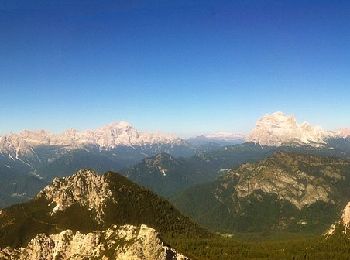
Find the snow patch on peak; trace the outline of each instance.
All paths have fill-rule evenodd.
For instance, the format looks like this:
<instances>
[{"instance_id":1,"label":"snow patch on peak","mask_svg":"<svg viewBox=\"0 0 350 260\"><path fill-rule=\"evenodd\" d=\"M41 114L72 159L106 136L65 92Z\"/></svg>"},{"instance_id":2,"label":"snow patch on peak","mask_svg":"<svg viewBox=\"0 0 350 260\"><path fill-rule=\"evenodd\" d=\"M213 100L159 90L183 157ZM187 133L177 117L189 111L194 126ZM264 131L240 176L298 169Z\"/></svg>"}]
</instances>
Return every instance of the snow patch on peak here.
<instances>
[{"instance_id":1,"label":"snow patch on peak","mask_svg":"<svg viewBox=\"0 0 350 260\"><path fill-rule=\"evenodd\" d=\"M325 144L325 140L332 133L324 131L321 127L313 126L306 122L299 124L296 119L293 115L286 115L282 112L279 111L271 114L267 114L261 118L257 121L256 126L249 135L247 140L253 142L258 143L262 145L266 145L279 146L286 143L307 144L311 145L318 146Z\"/></svg>"}]
</instances>

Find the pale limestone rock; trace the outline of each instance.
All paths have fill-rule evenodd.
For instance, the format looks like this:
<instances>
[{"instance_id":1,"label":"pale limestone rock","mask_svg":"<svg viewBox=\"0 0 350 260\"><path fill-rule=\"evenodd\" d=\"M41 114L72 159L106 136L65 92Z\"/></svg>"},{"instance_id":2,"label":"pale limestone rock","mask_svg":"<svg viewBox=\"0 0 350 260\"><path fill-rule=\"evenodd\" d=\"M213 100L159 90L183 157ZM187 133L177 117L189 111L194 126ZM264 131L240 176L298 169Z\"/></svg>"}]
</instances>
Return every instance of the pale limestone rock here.
<instances>
[{"instance_id":1,"label":"pale limestone rock","mask_svg":"<svg viewBox=\"0 0 350 260\"><path fill-rule=\"evenodd\" d=\"M350 202L348 202L348 203L344 209L342 215L341 219L342 223L346 228L350 228Z\"/></svg>"},{"instance_id":2,"label":"pale limestone rock","mask_svg":"<svg viewBox=\"0 0 350 260\"><path fill-rule=\"evenodd\" d=\"M33 238L25 248L15 249L7 248L0 251L0 259L37 260L51 260L60 259L65 260L72 259L76 260L91 259L101 259L132 260L186 260L188 258L178 253L173 249L163 245L158 234L155 230L144 225L137 227L130 225L114 226L104 231L98 231L86 234L69 230L63 231L61 233L49 235L40 234Z\"/></svg>"},{"instance_id":3,"label":"pale limestone rock","mask_svg":"<svg viewBox=\"0 0 350 260\"><path fill-rule=\"evenodd\" d=\"M331 225L331 226L328 230L324 235L329 236L329 235L333 235L337 228L337 227L341 226L342 228L342 232L346 234L349 231L350 227L350 202L348 202L344 209L343 208L341 219L336 223Z\"/></svg>"},{"instance_id":4,"label":"pale limestone rock","mask_svg":"<svg viewBox=\"0 0 350 260\"><path fill-rule=\"evenodd\" d=\"M221 179L221 185L217 190L215 195L221 202L221 193L228 189L233 189L233 199L247 198L252 195L258 196L260 192L266 194L275 194L279 200L288 201L299 209L309 206L317 202L334 203L334 184L343 181L346 175L346 168L350 163L336 160L329 165L317 157L305 157L297 155L291 155L287 153L276 153L274 156L258 163L247 163L242 165L237 169L228 170L226 174ZM308 165L310 169L305 168L303 165ZM315 176L313 173L319 171Z\"/></svg>"},{"instance_id":5,"label":"pale limestone rock","mask_svg":"<svg viewBox=\"0 0 350 260\"><path fill-rule=\"evenodd\" d=\"M277 112L265 115L257 121L256 126L252 131L246 140L253 142L258 143L262 145L266 145L279 146L286 143L306 144L310 144L316 146L320 145L325 144L325 139L334 135L334 133L325 131L321 128L317 126L313 126L306 122L299 124L294 116L288 116L281 112Z\"/></svg>"},{"instance_id":6,"label":"pale limestone rock","mask_svg":"<svg viewBox=\"0 0 350 260\"><path fill-rule=\"evenodd\" d=\"M105 176L102 176L91 170L80 170L72 176L61 178L55 178L52 184L45 187L37 196L38 198L42 197L45 198L55 205L52 212L53 215L58 211L62 211L77 203L92 210L96 211L98 219L101 220L104 213L103 210L105 203L112 195L112 191L108 187L108 183Z\"/></svg>"},{"instance_id":7,"label":"pale limestone rock","mask_svg":"<svg viewBox=\"0 0 350 260\"><path fill-rule=\"evenodd\" d=\"M138 146L154 144L184 144L183 140L171 134L153 133L140 132L127 122L121 121L119 122L115 122L96 129L81 131L71 129L59 134L55 134L44 130L34 131L25 130L19 133L13 133L6 135L0 137L0 153L5 153L14 158L18 159L24 157L22 156L34 155L33 148L40 145L56 145L65 147L67 149L74 149L78 147L82 147L88 145L95 145L102 149L112 149L120 145L129 146Z\"/></svg>"},{"instance_id":8,"label":"pale limestone rock","mask_svg":"<svg viewBox=\"0 0 350 260\"><path fill-rule=\"evenodd\" d=\"M237 196L240 198L246 197L258 191L261 191L267 194L276 194L279 199L288 201L300 209L319 201L330 202L329 195L330 191L326 185L322 186L314 179L305 175L303 172L298 172L298 174L293 176L279 170L273 172L268 177L264 174L259 174L259 172L255 175L249 178L241 178L236 186ZM306 180L303 182L299 180Z\"/></svg>"}]
</instances>

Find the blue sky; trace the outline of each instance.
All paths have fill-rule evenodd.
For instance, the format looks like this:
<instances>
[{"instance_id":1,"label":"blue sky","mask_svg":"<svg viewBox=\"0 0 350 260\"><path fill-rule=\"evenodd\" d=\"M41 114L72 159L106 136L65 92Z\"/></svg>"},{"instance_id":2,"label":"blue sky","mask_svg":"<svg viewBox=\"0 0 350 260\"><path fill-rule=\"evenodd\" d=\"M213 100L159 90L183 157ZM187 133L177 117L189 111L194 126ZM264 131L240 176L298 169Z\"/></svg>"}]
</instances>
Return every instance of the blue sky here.
<instances>
[{"instance_id":1,"label":"blue sky","mask_svg":"<svg viewBox=\"0 0 350 260\"><path fill-rule=\"evenodd\" d=\"M0 8L0 134L25 128L34 129L45 128L56 132L72 127L80 129L93 128L113 121L127 120L141 130L170 132L185 135L216 131L247 132L253 127L257 118L264 114L279 110L296 115L300 121L306 120L329 129L350 126L350 1L305 1L180 1L55 1L31 1L1 0Z\"/></svg>"}]
</instances>

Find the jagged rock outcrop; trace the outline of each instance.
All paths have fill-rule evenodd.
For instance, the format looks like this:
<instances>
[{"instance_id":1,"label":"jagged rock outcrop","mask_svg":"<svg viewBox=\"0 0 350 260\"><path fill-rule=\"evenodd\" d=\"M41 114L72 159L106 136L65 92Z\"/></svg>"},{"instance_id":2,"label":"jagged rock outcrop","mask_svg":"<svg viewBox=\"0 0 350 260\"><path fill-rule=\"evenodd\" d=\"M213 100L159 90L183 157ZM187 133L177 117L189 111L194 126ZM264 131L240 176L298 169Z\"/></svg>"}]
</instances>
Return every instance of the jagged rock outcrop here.
<instances>
[{"instance_id":1,"label":"jagged rock outcrop","mask_svg":"<svg viewBox=\"0 0 350 260\"><path fill-rule=\"evenodd\" d=\"M54 204L52 215L58 211L62 211L76 203L80 204L81 206L86 207L90 210L95 210L99 219L101 219L103 212L103 208L107 199L111 198L112 192L108 187L108 183L105 176L102 176L91 170L81 170L72 176L61 178L55 178L52 183L43 189L37 196L39 198L44 198Z\"/></svg>"},{"instance_id":2,"label":"jagged rock outcrop","mask_svg":"<svg viewBox=\"0 0 350 260\"><path fill-rule=\"evenodd\" d=\"M159 235L155 230L144 225L137 227L130 225L116 226L116 225L104 231L97 231L85 234L68 230L63 231L57 234L46 235L44 234L39 234L29 242L26 247L17 249L6 248L0 251L0 259L12 259L25 260L30 259L35 260L42 259L49 260L60 259L64 260L73 259L91 259L142 260L186 260L188 258L178 253L173 249L165 246L159 237Z\"/></svg>"}]
</instances>

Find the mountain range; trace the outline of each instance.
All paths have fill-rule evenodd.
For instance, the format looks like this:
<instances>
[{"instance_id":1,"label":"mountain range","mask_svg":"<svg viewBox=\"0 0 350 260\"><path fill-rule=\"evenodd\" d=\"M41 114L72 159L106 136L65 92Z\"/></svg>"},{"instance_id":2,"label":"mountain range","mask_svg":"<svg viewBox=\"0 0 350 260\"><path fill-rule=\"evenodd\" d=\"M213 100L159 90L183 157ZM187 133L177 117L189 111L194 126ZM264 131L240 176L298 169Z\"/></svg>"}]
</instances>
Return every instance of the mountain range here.
<instances>
[{"instance_id":1,"label":"mountain range","mask_svg":"<svg viewBox=\"0 0 350 260\"><path fill-rule=\"evenodd\" d=\"M226 133L214 134L185 140L170 135L141 133L125 122L115 123L95 130L83 131L70 130L62 134L51 134L45 131L34 132L26 131L1 137L0 162L0 229L0 258L7 259L222 259L238 258L297 259L308 256L320 259L342 257L345 253L337 247L346 248L349 213L350 138L345 130L331 132L305 123L299 124L294 117L279 112L262 117L244 143L242 136ZM311 237L315 240L260 244L240 241L234 236L280 237Z\"/></svg>"},{"instance_id":2,"label":"mountain range","mask_svg":"<svg viewBox=\"0 0 350 260\"><path fill-rule=\"evenodd\" d=\"M134 147L143 146L166 145L179 145L200 144L214 142L228 144L234 144L241 143L245 141L258 143L262 145L266 145L277 146L291 143L317 145L324 144L330 138L344 138L350 136L350 130L345 128L337 131L326 131L317 126L313 126L306 122L299 124L294 116L288 116L281 112L274 113L265 115L257 121L256 126L248 136L237 134L230 132L220 132L198 136L187 140L179 138L174 135L157 133L148 133L136 130L130 123L123 121L117 122L92 130L79 131L75 129L70 129L58 134L51 133L45 130L35 131L25 130L19 133L13 133L0 136L0 152L14 159L21 159L30 155L35 156L34 148L43 146L58 147L63 147L68 150L90 147L95 147L101 150L111 150L121 146Z\"/></svg>"},{"instance_id":3,"label":"mountain range","mask_svg":"<svg viewBox=\"0 0 350 260\"><path fill-rule=\"evenodd\" d=\"M243 136L227 133L212 134L201 137L184 140L171 135L140 132L125 122L114 123L94 130L81 131L69 130L61 134L53 134L46 131L26 131L16 134L11 134L0 137L0 173L2 177L0 196L0 207L27 200L32 197L55 177L69 175L82 168L91 168L101 172L110 171L119 171L140 184L148 187L165 197L169 197L191 186L205 182L212 181L226 169L234 167L246 162L251 162L265 158L274 151L283 149L306 150L313 153L345 157L350 151L349 140L346 129L338 132L328 132L312 127L299 126L294 117L278 112L261 118L247 140L254 142L241 144ZM172 156L173 161L166 162L158 159L158 171L162 169L169 172L157 173L156 167L149 167L152 157L166 153ZM152 172L144 175L143 171ZM292 140L289 136L296 136Z\"/></svg>"}]
</instances>

